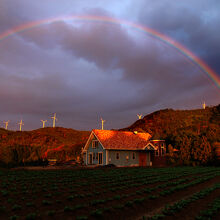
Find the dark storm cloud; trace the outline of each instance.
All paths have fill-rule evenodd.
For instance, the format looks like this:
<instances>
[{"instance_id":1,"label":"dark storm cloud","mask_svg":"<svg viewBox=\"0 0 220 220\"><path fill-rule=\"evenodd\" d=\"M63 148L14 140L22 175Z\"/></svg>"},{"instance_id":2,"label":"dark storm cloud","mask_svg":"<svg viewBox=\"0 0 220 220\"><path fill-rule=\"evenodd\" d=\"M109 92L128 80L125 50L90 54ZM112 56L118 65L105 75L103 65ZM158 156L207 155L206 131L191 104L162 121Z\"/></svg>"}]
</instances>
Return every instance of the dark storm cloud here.
<instances>
[{"instance_id":1,"label":"dark storm cloud","mask_svg":"<svg viewBox=\"0 0 220 220\"><path fill-rule=\"evenodd\" d=\"M198 1L191 1L173 2L172 0L158 1L154 1L150 0L142 3L144 3L145 7L139 11L139 21L144 24L157 30L175 39L190 49L196 54L202 58L209 64L212 66L212 61L214 57L220 58L219 52L220 48L220 29L218 28L219 24L220 16L220 2L215 0L211 1L204 0ZM220 64L215 66L215 70L220 76Z\"/></svg>"},{"instance_id":2,"label":"dark storm cloud","mask_svg":"<svg viewBox=\"0 0 220 220\"><path fill-rule=\"evenodd\" d=\"M16 128L15 121L21 118L25 120L26 129L32 129L40 126L40 119L48 119L56 111L59 119L58 125L66 127L72 127L80 129L88 129L97 128L101 117L107 119L106 128L123 127L135 121L137 113L146 114L158 109L176 107L180 108L189 107L199 107L203 99L209 100L210 104L218 104L219 97L212 82L206 78L199 68L174 48L169 46L158 40L128 27L100 22L79 22L61 21L39 26L14 35L0 42L0 103L3 103L0 110L1 115L0 120L12 119ZM177 4L172 1L135 1L123 1L119 3L111 0L111 4L106 1L85 1L66 1L62 3L48 0L44 1L43 5L36 2L21 0L16 6L9 0L9 3L5 1L2 7L4 12L0 16L0 30L13 27L19 24L51 17L72 14L82 14L129 17L133 20L137 20L141 23L158 30L178 40L212 64L214 68L218 68L217 51L220 39L214 34L218 14L214 16L209 10L216 11L214 7L207 5L202 1L208 8L195 8L197 4L193 3L191 8L185 3ZM197 43L200 35L202 44Z\"/></svg>"}]
</instances>

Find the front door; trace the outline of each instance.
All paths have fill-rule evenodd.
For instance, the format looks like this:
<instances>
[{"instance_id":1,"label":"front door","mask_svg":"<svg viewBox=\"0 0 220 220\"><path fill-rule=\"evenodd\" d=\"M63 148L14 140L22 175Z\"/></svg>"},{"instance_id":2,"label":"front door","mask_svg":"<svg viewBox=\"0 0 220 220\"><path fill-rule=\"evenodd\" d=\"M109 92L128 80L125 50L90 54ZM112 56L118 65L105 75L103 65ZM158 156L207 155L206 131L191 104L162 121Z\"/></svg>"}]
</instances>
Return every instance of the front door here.
<instances>
[{"instance_id":1,"label":"front door","mask_svg":"<svg viewBox=\"0 0 220 220\"><path fill-rule=\"evenodd\" d=\"M147 153L145 152L139 152L139 166L146 166L147 164Z\"/></svg>"},{"instance_id":2,"label":"front door","mask_svg":"<svg viewBox=\"0 0 220 220\"><path fill-rule=\"evenodd\" d=\"M98 153L98 164L102 165L103 163L103 153Z\"/></svg>"}]
</instances>

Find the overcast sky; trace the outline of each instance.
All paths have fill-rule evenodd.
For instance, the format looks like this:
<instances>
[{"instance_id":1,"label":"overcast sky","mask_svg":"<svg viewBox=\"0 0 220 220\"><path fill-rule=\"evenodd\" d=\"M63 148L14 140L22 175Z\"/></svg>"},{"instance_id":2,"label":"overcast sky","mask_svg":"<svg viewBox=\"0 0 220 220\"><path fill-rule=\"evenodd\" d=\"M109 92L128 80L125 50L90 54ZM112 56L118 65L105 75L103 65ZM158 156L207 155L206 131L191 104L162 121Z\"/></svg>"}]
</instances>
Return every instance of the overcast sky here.
<instances>
[{"instance_id":1,"label":"overcast sky","mask_svg":"<svg viewBox=\"0 0 220 220\"><path fill-rule=\"evenodd\" d=\"M128 26L103 22L68 20L62 20L49 23L14 34L0 41L0 127L4 126L3 121L10 120L9 129L18 130L18 120L24 120L23 130L37 129L42 126L40 120L48 120L46 126L53 126L51 117L55 111L58 117L57 126L85 130L101 128L101 117L106 120L104 129L121 128L128 126L137 120L137 114L145 115L157 110L166 108L181 109L190 109L201 108L203 100L209 105L216 105L220 103L220 90L214 82L196 65L188 58L179 52L173 47L156 38ZM89 15L104 16L127 20L153 29L177 41L205 62L220 76L220 0L186 0L182 1L164 0L65 0L43 0L39 1L29 0L0 0L0 35L5 31L33 21L71 15Z\"/></svg>"}]
</instances>

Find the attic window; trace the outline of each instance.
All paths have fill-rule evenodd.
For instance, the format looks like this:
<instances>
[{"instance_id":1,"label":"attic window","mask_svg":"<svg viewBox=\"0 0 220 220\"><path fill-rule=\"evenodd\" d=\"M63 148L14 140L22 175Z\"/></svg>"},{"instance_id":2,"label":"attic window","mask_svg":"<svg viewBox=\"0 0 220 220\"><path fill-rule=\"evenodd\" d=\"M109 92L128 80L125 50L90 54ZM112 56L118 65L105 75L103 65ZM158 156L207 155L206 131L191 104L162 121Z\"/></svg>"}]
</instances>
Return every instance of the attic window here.
<instances>
[{"instance_id":1,"label":"attic window","mask_svg":"<svg viewBox=\"0 0 220 220\"><path fill-rule=\"evenodd\" d=\"M97 140L93 140L92 143L92 148L98 148L98 141Z\"/></svg>"}]
</instances>

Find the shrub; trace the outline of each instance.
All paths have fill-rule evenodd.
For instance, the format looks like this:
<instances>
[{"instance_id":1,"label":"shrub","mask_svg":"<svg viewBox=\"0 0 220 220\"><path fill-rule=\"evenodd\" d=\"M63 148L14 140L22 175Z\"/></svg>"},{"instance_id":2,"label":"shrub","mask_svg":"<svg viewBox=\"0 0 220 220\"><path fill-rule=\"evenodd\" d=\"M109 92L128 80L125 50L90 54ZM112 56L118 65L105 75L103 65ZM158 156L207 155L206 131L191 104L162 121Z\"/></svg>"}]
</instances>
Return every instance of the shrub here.
<instances>
[{"instance_id":1,"label":"shrub","mask_svg":"<svg viewBox=\"0 0 220 220\"><path fill-rule=\"evenodd\" d=\"M152 199L157 199L159 197L156 195L151 195L147 198Z\"/></svg>"},{"instance_id":2,"label":"shrub","mask_svg":"<svg viewBox=\"0 0 220 220\"><path fill-rule=\"evenodd\" d=\"M6 211L6 210L5 206L0 206L0 213L2 213Z\"/></svg>"},{"instance_id":3,"label":"shrub","mask_svg":"<svg viewBox=\"0 0 220 220\"><path fill-rule=\"evenodd\" d=\"M13 212L14 211L17 210L21 210L21 206L16 204L12 207Z\"/></svg>"},{"instance_id":4,"label":"shrub","mask_svg":"<svg viewBox=\"0 0 220 220\"><path fill-rule=\"evenodd\" d=\"M64 208L64 212L68 212L73 211L73 208L68 206L65 206Z\"/></svg>"},{"instance_id":5,"label":"shrub","mask_svg":"<svg viewBox=\"0 0 220 220\"><path fill-rule=\"evenodd\" d=\"M31 202L30 202L26 203L27 208L28 207L31 207L35 205Z\"/></svg>"},{"instance_id":6,"label":"shrub","mask_svg":"<svg viewBox=\"0 0 220 220\"><path fill-rule=\"evenodd\" d=\"M19 216L15 215L13 216L12 217L11 215L10 220L15 220L19 219Z\"/></svg>"},{"instance_id":7,"label":"shrub","mask_svg":"<svg viewBox=\"0 0 220 220\"><path fill-rule=\"evenodd\" d=\"M28 220L35 220L37 218L37 214L35 213L31 213L27 215L25 219Z\"/></svg>"},{"instance_id":8,"label":"shrub","mask_svg":"<svg viewBox=\"0 0 220 220\"><path fill-rule=\"evenodd\" d=\"M49 210L47 213L48 216L54 216L55 215L55 211L53 210Z\"/></svg>"},{"instance_id":9,"label":"shrub","mask_svg":"<svg viewBox=\"0 0 220 220\"><path fill-rule=\"evenodd\" d=\"M76 220L87 220L89 218L86 216L78 216L77 215Z\"/></svg>"},{"instance_id":10,"label":"shrub","mask_svg":"<svg viewBox=\"0 0 220 220\"><path fill-rule=\"evenodd\" d=\"M101 217L103 213L101 210L97 209L91 212L91 216L97 217Z\"/></svg>"},{"instance_id":11,"label":"shrub","mask_svg":"<svg viewBox=\"0 0 220 220\"><path fill-rule=\"evenodd\" d=\"M47 200L43 200L42 203L44 205L51 205L52 203L52 202Z\"/></svg>"}]
</instances>

